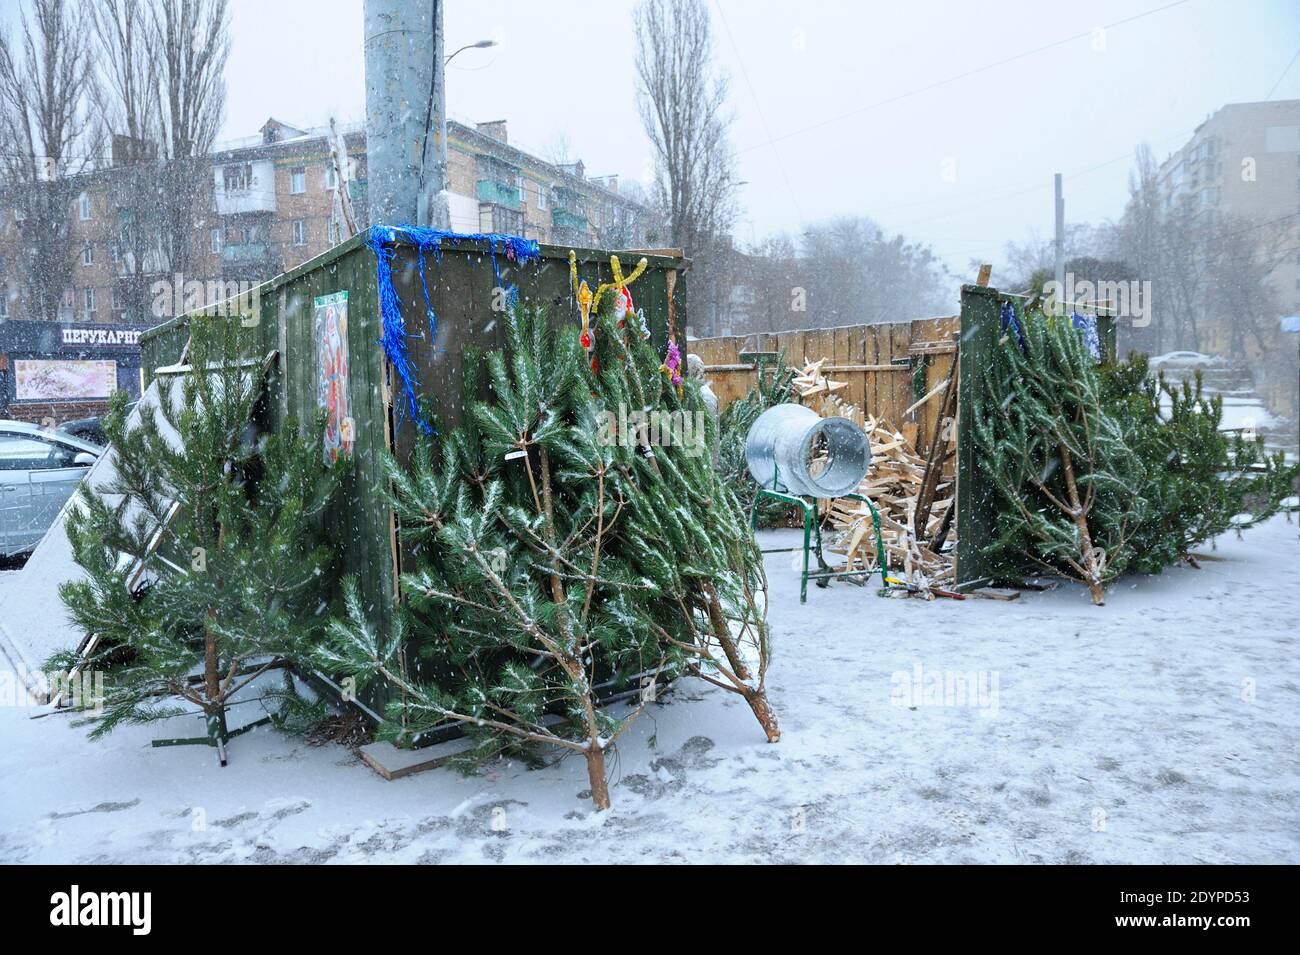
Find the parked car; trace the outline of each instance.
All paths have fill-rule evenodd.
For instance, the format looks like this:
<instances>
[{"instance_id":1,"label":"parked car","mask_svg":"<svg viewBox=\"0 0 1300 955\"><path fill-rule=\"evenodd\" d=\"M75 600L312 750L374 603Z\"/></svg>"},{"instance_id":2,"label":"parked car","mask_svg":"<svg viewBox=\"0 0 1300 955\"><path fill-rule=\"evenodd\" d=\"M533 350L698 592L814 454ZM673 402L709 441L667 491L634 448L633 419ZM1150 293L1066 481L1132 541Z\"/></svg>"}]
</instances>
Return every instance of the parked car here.
<instances>
[{"instance_id":1,"label":"parked car","mask_svg":"<svg viewBox=\"0 0 1300 955\"><path fill-rule=\"evenodd\" d=\"M57 426L56 431L66 434L98 446L105 447L109 444L104 430L102 417L91 417L69 421ZM138 401L127 403L126 410L128 414L133 410Z\"/></svg>"},{"instance_id":2,"label":"parked car","mask_svg":"<svg viewBox=\"0 0 1300 955\"><path fill-rule=\"evenodd\" d=\"M60 425L55 430L60 434L70 436L102 447L108 444L103 428L102 420L99 416L66 422Z\"/></svg>"},{"instance_id":3,"label":"parked car","mask_svg":"<svg viewBox=\"0 0 1300 955\"><path fill-rule=\"evenodd\" d=\"M68 434L45 430L26 422L0 421L0 556L10 557L28 553L34 549L89 469L105 451L103 447Z\"/></svg>"}]
</instances>

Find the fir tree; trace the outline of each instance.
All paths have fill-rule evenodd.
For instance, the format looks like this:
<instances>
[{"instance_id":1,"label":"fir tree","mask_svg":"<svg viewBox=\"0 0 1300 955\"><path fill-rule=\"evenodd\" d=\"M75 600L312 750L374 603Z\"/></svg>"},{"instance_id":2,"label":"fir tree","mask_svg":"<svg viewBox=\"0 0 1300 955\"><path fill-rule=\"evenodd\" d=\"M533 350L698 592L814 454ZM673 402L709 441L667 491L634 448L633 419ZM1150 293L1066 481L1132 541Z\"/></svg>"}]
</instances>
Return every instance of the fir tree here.
<instances>
[{"instance_id":1,"label":"fir tree","mask_svg":"<svg viewBox=\"0 0 1300 955\"><path fill-rule=\"evenodd\" d=\"M535 755L549 747L585 757L595 807L610 806L605 754L643 711L659 682L692 673L745 697L772 740L779 735L764 689L768 644L761 560L738 503L710 466L711 421L694 384L680 384L642 335L636 314L598 334L591 366L573 334L557 334L541 312L525 311L510 316L507 347L487 354L488 398L474 401L477 355L466 359L469 413L465 425L417 447L409 471L390 459L391 501L415 560L402 576L404 607L395 632L383 636L370 627L351 587L348 618L333 624L331 645L317 657L327 669L366 681L379 677L396 689L383 735L401 739L452 721L463 724L474 745L468 758L476 764L508 751ZM621 716L602 702L628 691L637 703Z\"/></svg>"},{"instance_id":2,"label":"fir tree","mask_svg":"<svg viewBox=\"0 0 1300 955\"><path fill-rule=\"evenodd\" d=\"M1232 528L1243 529L1276 514L1282 499L1291 494L1300 466L1287 466L1282 454L1267 455L1261 437L1250 439L1220 431L1223 398L1203 396L1201 374L1180 383L1169 383L1163 376L1151 377L1145 355L1134 354L1124 361L1103 367L1104 402L1112 415L1130 422L1131 446L1144 463L1147 481L1148 515L1131 541L1133 570L1154 573L1180 560L1193 561L1191 550Z\"/></svg>"},{"instance_id":3,"label":"fir tree","mask_svg":"<svg viewBox=\"0 0 1300 955\"><path fill-rule=\"evenodd\" d=\"M1069 575L1085 583L1095 604L1104 604L1104 585L1125 570L1132 553L1130 539L1146 517L1148 467L1132 449L1132 421L1112 414L1103 401L1103 382L1081 333L1066 319L1035 310L1018 314L1019 335L1005 334L983 374L970 424L995 496L996 536L991 548L1017 570L1026 559L1039 569Z\"/></svg>"},{"instance_id":4,"label":"fir tree","mask_svg":"<svg viewBox=\"0 0 1300 955\"><path fill-rule=\"evenodd\" d=\"M760 371L755 387L745 396L727 406L720 415L720 448L718 468L728 486L736 489L736 493L747 512L757 497L758 486L749 471L745 456L745 446L750 428L761 414L774 405L790 401L792 384L796 371L786 365L784 352L780 352L770 375ZM791 511L790 506L772 498L761 498L758 505L757 519L760 526L769 527L788 517Z\"/></svg>"},{"instance_id":5,"label":"fir tree","mask_svg":"<svg viewBox=\"0 0 1300 955\"><path fill-rule=\"evenodd\" d=\"M290 420L280 433L259 434L254 421L264 382L260 360L240 361L250 343L236 320L194 319L188 351L189 373L158 376L158 406L143 403L129 422L123 393L116 394L106 424L115 469L107 483L93 491L84 485L68 521L68 536L87 579L62 585L61 595L78 627L98 638L95 653L80 665L108 670L102 711L90 717L92 738L104 735L120 724L146 722L183 713L182 700L202 710L224 762L226 708L231 698L277 659L305 657L329 618L324 609L333 554L320 535L321 520L346 467L326 467L321 450L322 425L303 438ZM66 668L76 657L67 653L51 665Z\"/></svg>"}]
</instances>

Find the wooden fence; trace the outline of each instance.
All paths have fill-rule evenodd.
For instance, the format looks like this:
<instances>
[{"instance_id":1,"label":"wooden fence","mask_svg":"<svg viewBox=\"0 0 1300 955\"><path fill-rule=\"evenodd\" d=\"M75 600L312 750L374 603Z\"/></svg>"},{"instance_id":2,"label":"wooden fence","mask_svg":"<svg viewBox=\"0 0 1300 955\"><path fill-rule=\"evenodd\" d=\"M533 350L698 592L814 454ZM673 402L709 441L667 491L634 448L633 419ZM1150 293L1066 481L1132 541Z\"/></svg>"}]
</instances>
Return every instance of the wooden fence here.
<instances>
[{"instance_id":1,"label":"wooden fence","mask_svg":"<svg viewBox=\"0 0 1300 955\"><path fill-rule=\"evenodd\" d=\"M903 412L947 378L956 353L955 333L959 330L959 317L951 316L893 323L850 326L692 340L687 349L704 360L713 389L723 408L750 392L758 381L755 365L741 360L741 353L783 351L788 365L798 368L809 362L828 359L821 371L830 379L848 382L848 387L837 393L842 399L904 431L918 447L927 447L941 408L940 395L910 414Z\"/></svg>"}]
</instances>

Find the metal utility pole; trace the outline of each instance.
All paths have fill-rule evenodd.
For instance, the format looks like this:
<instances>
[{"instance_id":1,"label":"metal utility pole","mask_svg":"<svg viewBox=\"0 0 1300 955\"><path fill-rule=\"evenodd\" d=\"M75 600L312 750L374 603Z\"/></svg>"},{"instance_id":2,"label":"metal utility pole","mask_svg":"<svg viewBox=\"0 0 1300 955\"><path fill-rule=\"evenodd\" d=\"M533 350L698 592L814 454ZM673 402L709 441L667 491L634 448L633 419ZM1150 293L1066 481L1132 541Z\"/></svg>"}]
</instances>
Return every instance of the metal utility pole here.
<instances>
[{"instance_id":1,"label":"metal utility pole","mask_svg":"<svg viewBox=\"0 0 1300 955\"><path fill-rule=\"evenodd\" d=\"M364 10L367 152L370 218L374 224L430 226L445 229L449 224L446 187L445 89L443 63L443 0L364 0Z\"/></svg>"},{"instance_id":2,"label":"metal utility pole","mask_svg":"<svg viewBox=\"0 0 1300 955\"><path fill-rule=\"evenodd\" d=\"M1055 184L1055 240L1054 277L1057 284L1059 298L1058 306L1063 306L1065 294L1064 234L1064 205L1062 175L1057 173L1054 180Z\"/></svg>"}]
</instances>

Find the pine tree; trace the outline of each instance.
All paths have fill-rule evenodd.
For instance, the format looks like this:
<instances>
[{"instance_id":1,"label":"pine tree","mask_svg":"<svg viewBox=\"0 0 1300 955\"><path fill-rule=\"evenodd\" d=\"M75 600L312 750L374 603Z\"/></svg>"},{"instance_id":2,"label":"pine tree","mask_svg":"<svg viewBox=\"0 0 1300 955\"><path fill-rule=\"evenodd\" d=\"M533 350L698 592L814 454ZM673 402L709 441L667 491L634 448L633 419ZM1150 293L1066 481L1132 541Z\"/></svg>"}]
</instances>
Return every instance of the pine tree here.
<instances>
[{"instance_id":1,"label":"pine tree","mask_svg":"<svg viewBox=\"0 0 1300 955\"><path fill-rule=\"evenodd\" d=\"M760 372L754 388L746 395L727 406L720 415L720 439L719 470L728 486L736 489L736 493L747 512L754 502L759 489L750 472L745 458L745 446L750 428L760 415L770 407L791 400L791 390L796 371L786 365L784 352L781 352L770 374ZM758 503L757 518L760 526L771 527L790 515L791 506L771 498L761 498Z\"/></svg>"},{"instance_id":2,"label":"pine tree","mask_svg":"<svg viewBox=\"0 0 1300 955\"><path fill-rule=\"evenodd\" d=\"M194 319L188 351L191 372L158 376L158 408L142 403L137 418L129 422L123 393L116 394L106 425L116 472L95 492L84 486L68 520L68 534L87 579L62 585L60 594L79 628L98 637L96 652L80 665L108 671L102 711L89 717L94 739L125 723L142 723L183 713L182 700L202 711L224 762L227 705L233 696L277 660L305 658L329 618L324 611L333 556L321 533L322 517L346 471L345 461L327 468L321 450L322 423L304 437L290 420L279 433L259 434L255 419L264 384L260 360L241 361L251 344L236 320ZM58 669L75 662L71 653L51 662Z\"/></svg>"},{"instance_id":3,"label":"pine tree","mask_svg":"<svg viewBox=\"0 0 1300 955\"><path fill-rule=\"evenodd\" d=\"M1177 384L1150 375L1146 355L1138 354L1103 368L1104 403L1113 415L1131 422L1131 446L1142 460L1149 478L1145 494L1149 503L1147 516L1130 542L1134 553L1131 570L1153 573L1181 560L1191 560L1192 549L1230 529L1243 529L1276 514L1282 499L1292 493L1300 465L1287 466L1282 453L1266 454L1261 436L1250 440L1221 432L1222 397L1203 395L1201 375Z\"/></svg>"},{"instance_id":4,"label":"pine tree","mask_svg":"<svg viewBox=\"0 0 1300 955\"><path fill-rule=\"evenodd\" d=\"M391 502L415 561L401 577L405 603L395 632L383 636L370 627L351 587L348 618L334 623L330 645L317 656L323 667L365 682L379 677L395 689L383 734L401 740L451 721L462 724L474 745L467 758L475 765L509 751L535 758L549 748L585 757L595 807L610 806L605 755L651 700L659 682L692 673L745 697L772 740L780 736L764 689L768 644L762 564L740 506L712 469L709 451L712 425L695 384L682 383L644 338L636 314L598 334L590 364L574 334L556 333L543 312L527 310L510 314L506 348L466 359L467 422L417 447L409 470L390 459ZM622 692L637 700L622 716L603 703ZM478 401L474 371L485 364L489 396Z\"/></svg>"},{"instance_id":5,"label":"pine tree","mask_svg":"<svg viewBox=\"0 0 1300 955\"><path fill-rule=\"evenodd\" d=\"M1104 402L1101 376L1079 330L1066 319L1034 309L1017 315L1018 333L1004 335L982 377L970 424L995 496L996 536L991 548L1016 569L1026 560L1039 569L1072 576L1086 585L1095 604L1103 604L1105 584L1124 571L1132 553L1130 539L1147 516L1148 467L1132 449L1132 421L1112 414Z\"/></svg>"}]
</instances>

